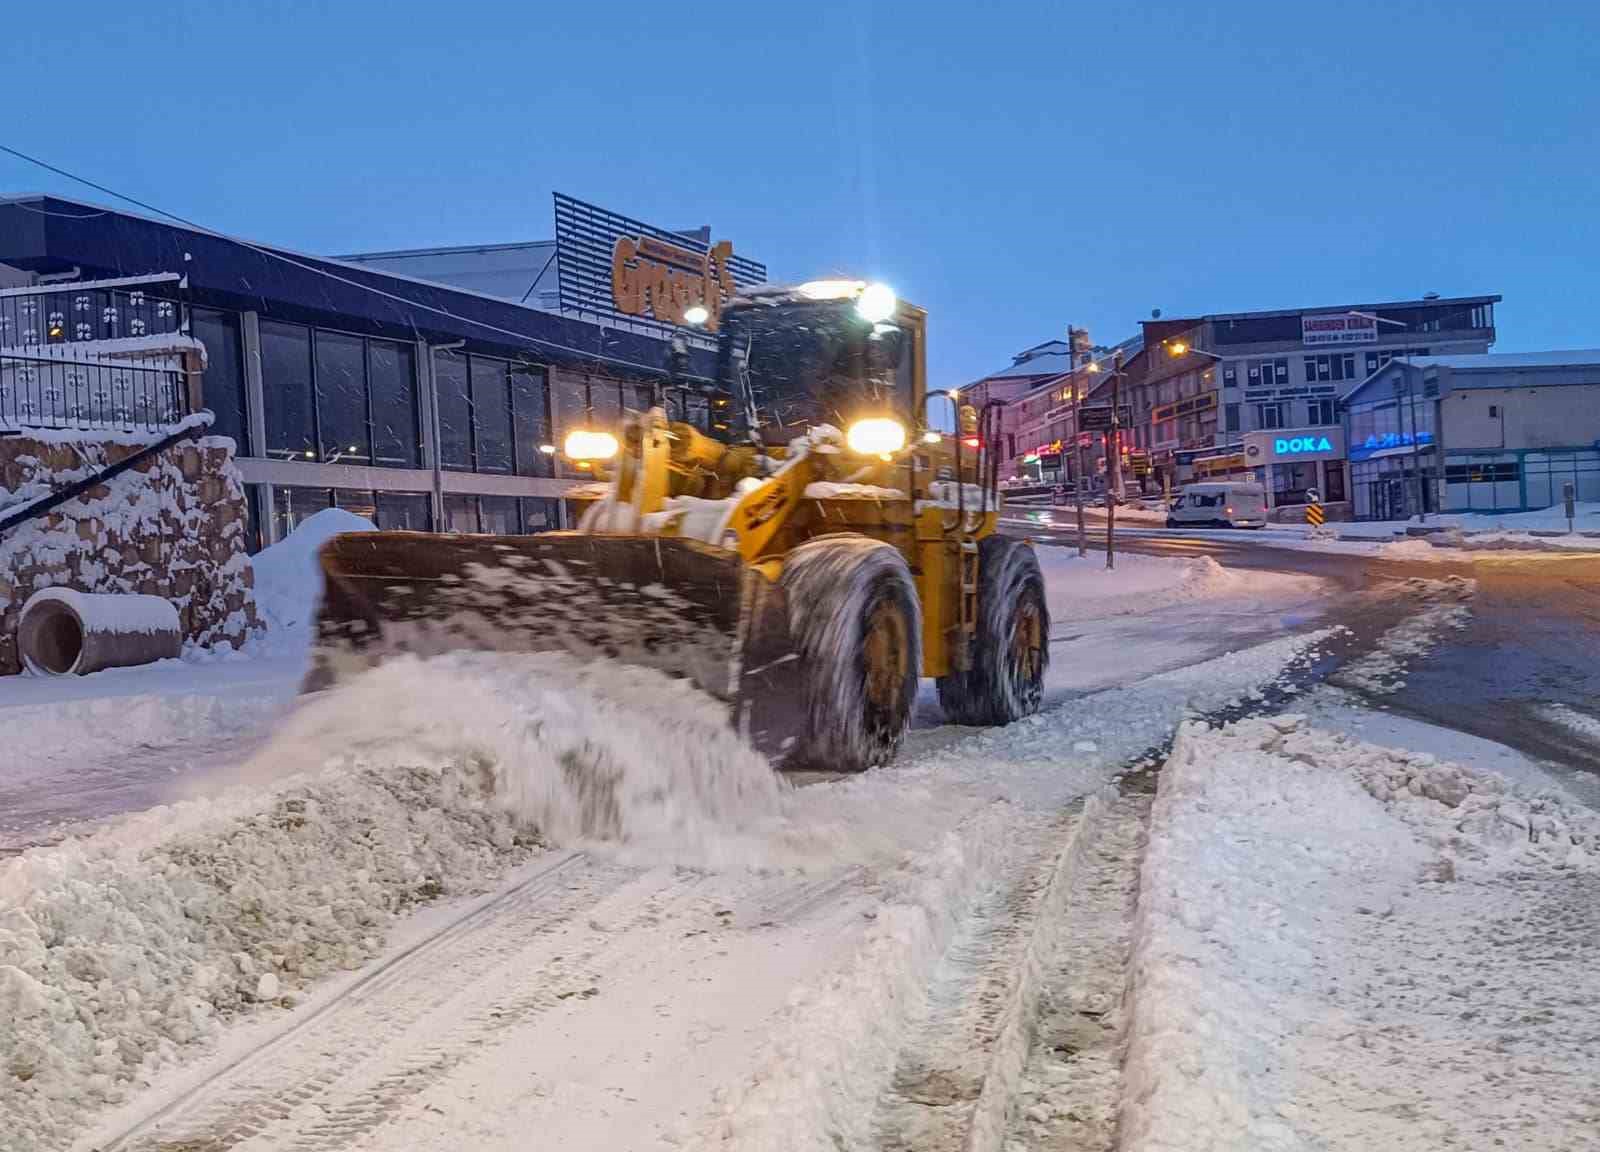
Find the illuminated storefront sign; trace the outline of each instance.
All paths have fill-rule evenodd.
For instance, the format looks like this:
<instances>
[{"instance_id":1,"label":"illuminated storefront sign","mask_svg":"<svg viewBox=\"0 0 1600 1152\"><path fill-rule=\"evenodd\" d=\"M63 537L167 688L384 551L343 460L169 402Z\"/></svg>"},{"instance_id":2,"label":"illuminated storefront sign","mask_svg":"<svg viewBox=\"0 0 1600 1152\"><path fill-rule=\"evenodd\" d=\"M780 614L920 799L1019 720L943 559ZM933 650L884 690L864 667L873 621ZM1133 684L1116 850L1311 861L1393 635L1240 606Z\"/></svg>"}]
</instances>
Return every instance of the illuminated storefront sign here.
<instances>
[{"instance_id":1,"label":"illuminated storefront sign","mask_svg":"<svg viewBox=\"0 0 1600 1152\"><path fill-rule=\"evenodd\" d=\"M1351 447L1350 460L1364 460L1384 450L1410 448L1423 448L1431 446L1435 440L1432 431L1424 431L1414 434L1408 431L1387 433L1380 435L1371 435Z\"/></svg>"},{"instance_id":2,"label":"illuminated storefront sign","mask_svg":"<svg viewBox=\"0 0 1600 1152\"><path fill-rule=\"evenodd\" d=\"M1274 442L1274 451L1278 456L1301 455L1319 452L1328 453L1334 451L1329 438L1325 436L1307 436L1309 437L1277 438Z\"/></svg>"},{"instance_id":3,"label":"illuminated storefront sign","mask_svg":"<svg viewBox=\"0 0 1600 1152\"><path fill-rule=\"evenodd\" d=\"M1243 437L1245 457L1251 467L1272 463L1343 459L1345 455L1345 436L1342 428L1329 427L1306 429L1262 430L1245 433Z\"/></svg>"}]
</instances>

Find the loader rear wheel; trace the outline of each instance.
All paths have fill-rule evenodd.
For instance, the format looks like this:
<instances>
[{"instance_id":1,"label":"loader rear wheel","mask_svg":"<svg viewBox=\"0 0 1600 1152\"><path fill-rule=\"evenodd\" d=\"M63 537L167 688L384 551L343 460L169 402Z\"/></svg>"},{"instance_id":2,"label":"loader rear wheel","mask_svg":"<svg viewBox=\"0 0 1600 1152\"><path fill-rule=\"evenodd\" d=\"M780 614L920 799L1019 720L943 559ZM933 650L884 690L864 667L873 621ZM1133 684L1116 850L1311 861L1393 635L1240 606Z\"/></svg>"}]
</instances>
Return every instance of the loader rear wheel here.
<instances>
[{"instance_id":1,"label":"loader rear wheel","mask_svg":"<svg viewBox=\"0 0 1600 1152\"><path fill-rule=\"evenodd\" d=\"M800 660L801 695L806 722L804 734L785 759L785 765L854 772L890 762L899 749L912 714L921 666L921 609L913 579L902 555L888 544L862 536L840 535L819 538L800 545L786 556L781 580L789 606L790 626Z\"/></svg>"},{"instance_id":2,"label":"loader rear wheel","mask_svg":"<svg viewBox=\"0 0 1600 1152\"><path fill-rule=\"evenodd\" d=\"M938 695L946 718L952 723L977 726L1004 725L1037 712L1042 701L1044 676L1049 661L1049 618L1041 569L1033 549L1021 540L992 535L980 542L978 613L969 669L938 678Z\"/></svg>"}]
</instances>

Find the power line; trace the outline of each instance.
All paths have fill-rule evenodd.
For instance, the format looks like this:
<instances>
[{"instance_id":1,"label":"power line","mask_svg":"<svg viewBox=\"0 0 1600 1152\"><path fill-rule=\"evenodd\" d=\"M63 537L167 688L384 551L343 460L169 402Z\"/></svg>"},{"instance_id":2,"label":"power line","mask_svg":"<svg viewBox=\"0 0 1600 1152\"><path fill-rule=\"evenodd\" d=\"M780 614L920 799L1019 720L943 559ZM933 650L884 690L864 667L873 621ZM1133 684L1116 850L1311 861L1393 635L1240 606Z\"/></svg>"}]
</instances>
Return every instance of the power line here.
<instances>
[{"instance_id":1,"label":"power line","mask_svg":"<svg viewBox=\"0 0 1600 1152\"><path fill-rule=\"evenodd\" d=\"M0 151L72 181L79 183L210 237L239 245L267 258L278 260L297 268L376 295L411 308L428 312L535 345L575 354L584 359L633 369L656 375L666 374L661 367L642 364L597 352L587 352L475 319L458 315L446 309L407 298L338 274L242 239L225 234L79 175L0 142Z\"/></svg>"}]
</instances>

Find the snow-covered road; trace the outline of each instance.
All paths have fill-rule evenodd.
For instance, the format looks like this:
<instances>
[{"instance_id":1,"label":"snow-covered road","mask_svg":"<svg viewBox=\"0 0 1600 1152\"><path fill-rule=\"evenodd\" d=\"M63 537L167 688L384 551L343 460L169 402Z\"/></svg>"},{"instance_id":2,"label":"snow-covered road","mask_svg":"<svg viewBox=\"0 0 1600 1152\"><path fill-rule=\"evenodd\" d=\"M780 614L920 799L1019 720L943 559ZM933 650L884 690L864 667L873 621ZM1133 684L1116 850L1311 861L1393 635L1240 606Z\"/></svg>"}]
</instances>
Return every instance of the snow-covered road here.
<instances>
[{"instance_id":1,"label":"snow-covered road","mask_svg":"<svg viewBox=\"0 0 1600 1152\"><path fill-rule=\"evenodd\" d=\"M846 780L786 788L673 685L604 687L540 658L465 656L388 668L333 695L304 700L266 737L248 720L254 754L194 782L236 785L0 864L0 967L16 1024L0 1036L0 1063L27 1073L1 1102L0 1148L59 1148L102 1112L84 1147L518 1147L532 1129L570 1147L871 1147L892 1125L892 1086L937 1055L919 1038L938 1033L976 1076L970 1107L999 1131L1023 1056L1037 983L1018 978L1042 943L1085 800L1127 761L1163 744L1184 715L1234 704L1274 680L1323 635L1303 631L1315 582L1237 581L1208 562L1151 561L1120 590L1086 567L1070 575L1081 596L1058 614L1068 633L1135 605L1158 605L1146 627L1159 634L1163 615L1233 605L1298 605L1267 628L1277 639L1232 650L1223 624L1175 670L1158 645L1097 675L1120 686L1088 696L1075 683L1048 714L1003 731L920 728L896 767ZM630 721L616 693L657 697L652 714ZM173 713L172 734L194 737L194 714ZM113 766L90 737L86 765Z\"/></svg>"}]
</instances>

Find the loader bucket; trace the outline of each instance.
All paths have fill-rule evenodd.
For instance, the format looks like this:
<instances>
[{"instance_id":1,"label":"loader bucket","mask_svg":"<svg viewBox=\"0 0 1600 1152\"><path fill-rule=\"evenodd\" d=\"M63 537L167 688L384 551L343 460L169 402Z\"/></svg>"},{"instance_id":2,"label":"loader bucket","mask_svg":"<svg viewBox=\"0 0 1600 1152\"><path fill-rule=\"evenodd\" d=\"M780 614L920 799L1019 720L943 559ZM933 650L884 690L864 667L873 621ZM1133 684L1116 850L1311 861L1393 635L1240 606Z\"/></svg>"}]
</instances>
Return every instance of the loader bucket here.
<instances>
[{"instance_id":1,"label":"loader bucket","mask_svg":"<svg viewBox=\"0 0 1600 1152\"><path fill-rule=\"evenodd\" d=\"M335 535L320 550L324 582L306 691L322 689L402 652L428 656L464 649L525 652L564 651L585 660L608 658L684 677L730 706L730 720L756 748L778 763L803 726L797 663L790 640L784 593L734 552L691 540L566 532L510 537L383 531Z\"/></svg>"}]
</instances>

